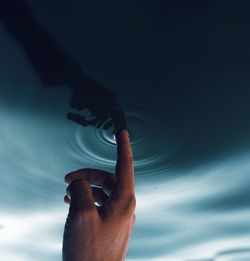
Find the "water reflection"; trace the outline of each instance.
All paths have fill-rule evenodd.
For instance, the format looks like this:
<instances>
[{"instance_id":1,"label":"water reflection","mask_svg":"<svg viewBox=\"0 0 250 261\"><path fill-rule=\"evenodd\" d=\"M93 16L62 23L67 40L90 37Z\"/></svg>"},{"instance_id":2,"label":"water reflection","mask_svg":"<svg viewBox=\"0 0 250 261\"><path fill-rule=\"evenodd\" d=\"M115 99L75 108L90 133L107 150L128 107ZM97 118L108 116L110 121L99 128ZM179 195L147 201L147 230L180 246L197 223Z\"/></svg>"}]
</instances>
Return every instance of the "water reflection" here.
<instances>
[{"instance_id":1,"label":"water reflection","mask_svg":"<svg viewBox=\"0 0 250 261\"><path fill-rule=\"evenodd\" d=\"M149 91L151 102L152 96L157 97L157 102L151 104L127 96L122 100L130 129L135 161L136 189L138 206L137 211L137 221L128 254L128 261L150 260L197 261L241 261L249 260L250 228L249 193L249 153L246 149L249 143L248 96L243 89L238 93L228 90L207 88L205 92L213 94L196 103L192 99L197 93L180 87L170 91L166 87L159 93ZM24 48L17 47L6 31L1 32L1 57L8 57L0 60L1 67L1 93L0 166L2 174L0 195L1 199L0 222L0 260L28 260L60 260L62 235L67 209L62 200L65 192L63 178L67 172L84 167L93 167L114 171L115 163L115 143L112 130L103 128L109 122L105 114L98 114L100 110L91 103L83 100L77 84L71 106L82 111L89 107L103 119L98 122L100 129L96 128L96 121L92 122L91 115L86 115L86 123L81 117L81 122L86 128L66 120L65 115L69 108L69 92L60 87L72 84L80 77L81 86L88 86L89 78L76 63L55 45L51 53L53 62L47 67L42 66L48 61L36 59L38 54L36 49L42 42L30 48L33 38L26 42ZM20 24L5 20L5 25L19 26L28 20L20 20ZM98 85L98 93L104 95L109 101L110 95ZM226 153L231 144L236 145L238 140L242 142L236 149ZM23 1L12 0L6 2L11 9L11 3L22 5ZM228 96L227 106L222 107L223 96ZM221 158L214 157L218 151L223 152ZM8 31L12 35L16 35L12 26ZM34 68L26 66L32 60ZM178 79L185 81L185 73ZM35 78L39 71L40 82ZM44 89L43 86L60 88ZM20 55L24 50L28 57ZM96 92L90 98L97 99ZM36 33L42 28L34 27ZM141 96L139 88L135 91ZM206 160L200 160L206 154ZM26 76L33 79L27 81ZM84 88L84 94L89 92ZM46 31L42 31L47 38ZM196 81L197 72L194 71ZM31 25L36 22L32 20Z\"/></svg>"},{"instance_id":2,"label":"water reflection","mask_svg":"<svg viewBox=\"0 0 250 261\"><path fill-rule=\"evenodd\" d=\"M0 131L2 137L0 150L1 162L1 169L8 174L4 176L0 193L2 199L0 215L1 233L0 256L6 260L35 260L60 260L60 248L62 232L67 210L63 202L64 190L63 175L69 171L84 167L98 167L109 170L114 170L115 157L114 144L97 139L96 132L93 128L83 128L65 120L51 121L41 115L32 118L29 114L8 108L6 104L6 109L1 111L0 115L3 125ZM176 168L166 171L167 179L157 178L162 172L153 171L153 163L148 165L152 172L150 176L136 170L137 218L137 223L132 237L127 260L162 260L191 261L204 260L223 260L237 261L249 252L233 253L228 250L241 249L247 247L250 242L249 206L248 202L250 197L248 186L250 182L249 173L249 153L233 155L217 162L213 161L191 170ZM140 170L140 161L136 161L143 143L145 147L152 145L149 135L143 142L134 144L136 168ZM168 154L163 154L161 159L167 166L169 159ZM46 242L41 246L41 237ZM10 116L15 121L9 121ZM150 113L144 111L143 115ZM183 166L184 162L178 164ZM227 250L225 254L221 252Z\"/></svg>"},{"instance_id":3,"label":"water reflection","mask_svg":"<svg viewBox=\"0 0 250 261\"><path fill-rule=\"evenodd\" d=\"M5 211L0 213L1 232L0 257L9 260L22 259L28 261L34 259L41 261L45 259L60 260L60 247L63 225L67 210L63 202L64 191L63 174L68 171L86 166L94 166L109 170L114 168L114 146L96 139L96 131L92 128L84 129L66 121L58 121L54 124L47 124L47 117L32 117L28 114L6 108L0 112L3 125L1 129L1 159L1 169L8 173L2 181L1 197L5 200L0 204ZM248 246L250 241L249 206L249 153L236 155L189 170L176 168L169 172L168 179L162 180L158 177L158 172L153 170L151 162L151 176L144 173L136 172L136 192L138 201L137 214L137 222L130 246L127 260L177 260L208 260L219 261L223 260L237 261L247 253L231 253L229 249L241 249ZM139 155L137 151L142 144L134 144L135 153ZM149 137L144 141L146 147L153 145L148 141ZM169 158L164 158L167 154L162 156L162 161L167 163ZM45 241L44 246L40 244L41 238ZM8 121L10 115L15 121ZM226 254L220 253L226 249Z\"/></svg>"},{"instance_id":4,"label":"water reflection","mask_svg":"<svg viewBox=\"0 0 250 261\"><path fill-rule=\"evenodd\" d=\"M45 87L51 88L67 86L71 91L72 95L70 105L72 109L81 110L85 109L91 112L92 119L87 118L79 113L71 112L67 114L68 119L84 126L94 126L98 128L109 129L113 124L115 129L118 128L127 127L126 124L121 106L116 98L116 95L104 87L99 83L84 72L80 65L64 52L62 48L58 45L49 32L38 23L31 12L25 0L0 1L0 20L8 31L22 47ZM117 117L117 110L119 113Z\"/></svg>"},{"instance_id":5,"label":"water reflection","mask_svg":"<svg viewBox=\"0 0 250 261\"><path fill-rule=\"evenodd\" d=\"M153 184L148 183L136 186L136 190L138 205L136 212L138 220L132 237L127 260L129 261L150 260L157 261L161 260L188 261L246 261L249 257L250 227L249 222L250 212L247 206L241 209L233 206L229 209L204 208L202 203L211 202L212 207L214 199L230 200L230 193L239 194L245 182L249 180L248 170L250 166L248 154L237 159L228 159L223 162L197 169L185 177L173 177L163 182L155 179ZM0 218L2 226L0 243L1 257L15 259L17 254L21 259L29 261L36 256L38 261L53 257L53 260L60 260L60 246L63 226L67 210L62 201L63 191L54 199L53 206L45 205L41 208L34 211L34 207L24 210L23 206L17 206L15 211L0 212ZM42 188L34 186L30 192L37 189ZM202 172L202 178L197 175ZM34 176L29 183L34 182ZM224 182L230 175L230 180ZM57 184L53 189L62 185Z\"/></svg>"},{"instance_id":6,"label":"water reflection","mask_svg":"<svg viewBox=\"0 0 250 261\"><path fill-rule=\"evenodd\" d=\"M134 155L136 175L136 179L146 182L152 182L155 178L160 179L162 177L173 174L175 169L181 168L185 158L186 153L188 153L188 149L183 149L183 144L181 147L175 146L165 138L164 132L160 128L160 123L156 121L153 117L142 104L124 103L125 113L130 129L131 143L134 151ZM101 166L112 170L116 160L116 145L113 133L111 129L108 131L101 128L99 129L89 129L85 130L80 127L69 129L67 140L65 137L60 137L62 148L71 158L73 154L74 159L80 161L84 158L94 165ZM87 139L83 138L86 134L89 138Z\"/></svg>"}]
</instances>

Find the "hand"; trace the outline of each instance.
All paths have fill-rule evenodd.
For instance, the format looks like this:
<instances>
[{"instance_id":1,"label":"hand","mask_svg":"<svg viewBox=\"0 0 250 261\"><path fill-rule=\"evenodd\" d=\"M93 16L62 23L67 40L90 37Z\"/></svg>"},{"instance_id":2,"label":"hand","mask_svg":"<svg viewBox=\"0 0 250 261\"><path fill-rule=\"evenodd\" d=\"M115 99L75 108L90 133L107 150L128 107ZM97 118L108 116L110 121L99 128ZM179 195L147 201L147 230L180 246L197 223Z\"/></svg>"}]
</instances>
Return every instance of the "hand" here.
<instances>
[{"instance_id":1,"label":"hand","mask_svg":"<svg viewBox=\"0 0 250 261\"><path fill-rule=\"evenodd\" d=\"M115 172L116 175L99 169L83 169L70 173L65 176L65 180L69 185L67 188L67 196L65 196L65 202L70 204L68 217L66 221L63 239L63 261L123 261L125 258L131 233L135 222L135 213L136 201L134 189L134 168L132 150L130 144L128 130L121 130L115 134L117 145L117 162ZM95 206L96 202L100 206Z\"/></svg>"}]
</instances>

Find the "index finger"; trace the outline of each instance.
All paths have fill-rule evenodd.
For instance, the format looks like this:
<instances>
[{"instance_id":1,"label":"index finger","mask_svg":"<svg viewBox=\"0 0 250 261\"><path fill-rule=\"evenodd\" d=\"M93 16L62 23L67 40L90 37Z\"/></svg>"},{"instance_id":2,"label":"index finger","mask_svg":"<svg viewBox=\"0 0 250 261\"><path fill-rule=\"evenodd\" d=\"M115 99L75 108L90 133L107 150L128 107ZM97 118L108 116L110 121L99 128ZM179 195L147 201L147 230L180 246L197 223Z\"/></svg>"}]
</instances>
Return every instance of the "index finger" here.
<instances>
[{"instance_id":1,"label":"index finger","mask_svg":"<svg viewBox=\"0 0 250 261\"><path fill-rule=\"evenodd\" d=\"M116 171L116 175L117 179L116 188L119 194L124 193L122 192L132 194L134 193L134 169L133 156L132 149L130 143L129 134L127 130L123 129L121 130L120 130L115 134L117 146L117 158Z\"/></svg>"}]
</instances>

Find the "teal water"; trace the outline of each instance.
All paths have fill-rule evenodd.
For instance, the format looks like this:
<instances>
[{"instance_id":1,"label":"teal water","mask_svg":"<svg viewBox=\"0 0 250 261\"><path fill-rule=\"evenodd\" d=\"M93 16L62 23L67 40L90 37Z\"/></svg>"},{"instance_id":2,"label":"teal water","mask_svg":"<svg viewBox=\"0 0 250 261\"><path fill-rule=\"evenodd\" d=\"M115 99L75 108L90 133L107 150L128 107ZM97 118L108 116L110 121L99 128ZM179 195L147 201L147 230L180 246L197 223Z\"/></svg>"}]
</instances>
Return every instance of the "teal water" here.
<instances>
[{"instance_id":1,"label":"teal water","mask_svg":"<svg viewBox=\"0 0 250 261\"><path fill-rule=\"evenodd\" d=\"M221 1L200 4L194 0L187 4L182 1L154 1L118 3L114 1L85 3L75 0L70 3L64 0L60 3L45 1L27 2L37 21L51 34L62 50L81 66L86 72L108 89L116 92L126 114L130 130L135 163L135 187L137 199L136 223L130 243L127 257L127 261L243 261L250 260L250 173L250 134L249 113L250 107L249 72L249 34L247 27L250 21L244 6L226 4ZM61 260L61 250L63 230L68 208L63 202L65 192L64 175L73 170L85 167L100 168L114 173L116 158L116 144L111 130L96 129L92 126L84 127L68 120L65 115L72 110L70 106L71 93L67 85L62 82L57 88L47 88L23 47L7 29L5 24L0 22L0 167L1 171L0 208L0 259L13 261L46 260Z\"/></svg>"}]
</instances>

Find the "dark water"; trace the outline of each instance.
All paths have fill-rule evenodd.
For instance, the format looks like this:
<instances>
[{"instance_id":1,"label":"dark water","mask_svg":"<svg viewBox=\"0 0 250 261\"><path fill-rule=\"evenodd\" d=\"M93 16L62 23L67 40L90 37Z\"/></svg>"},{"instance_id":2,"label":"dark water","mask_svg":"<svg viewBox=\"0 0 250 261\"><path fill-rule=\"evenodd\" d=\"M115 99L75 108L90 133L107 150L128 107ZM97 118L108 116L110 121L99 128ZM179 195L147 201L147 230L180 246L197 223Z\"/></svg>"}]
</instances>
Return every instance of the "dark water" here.
<instances>
[{"instance_id":1,"label":"dark water","mask_svg":"<svg viewBox=\"0 0 250 261\"><path fill-rule=\"evenodd\" d=\"M68 120L65 115L72 110L70 106L72 91L69 87L80 74L74 73L80 68L110 91L115 93L125 112L130 130L134 156L137 203L137 219L126 260L221 261L250 261L250 173L250 124L249 119L250 103L249 48L250 44L248 7L246 3L218 1L128 1L124 2L110 1L75 1L26 1L35 23L40 25L50 36L64 58L55 64L53 58L44 72L36 61L48 56L49 49L43 40L35 37L38 26L32 27L33 32L24 27L26 19L21 14L23 9L19 8L18 15L11 8L1 13L0 32L0 116L1 123L0 156L1 175L0 242L0 259L24 261L35 260L61 260L61 248L63 228L67 212L63 200L65 189L63 178L66 173L84 167L100 168L114 172L116 157L116 146L112 131L90 126L85 127ZM26 29L26 34L18 34L20 27ZM12 19L4 19L6 12ZM60 66L66 58L67 63ZM74 68L68 75L69 68Z\"/></svg>"}]
</instances>

